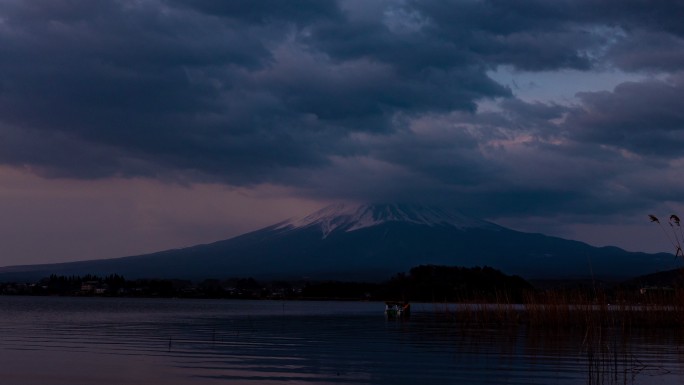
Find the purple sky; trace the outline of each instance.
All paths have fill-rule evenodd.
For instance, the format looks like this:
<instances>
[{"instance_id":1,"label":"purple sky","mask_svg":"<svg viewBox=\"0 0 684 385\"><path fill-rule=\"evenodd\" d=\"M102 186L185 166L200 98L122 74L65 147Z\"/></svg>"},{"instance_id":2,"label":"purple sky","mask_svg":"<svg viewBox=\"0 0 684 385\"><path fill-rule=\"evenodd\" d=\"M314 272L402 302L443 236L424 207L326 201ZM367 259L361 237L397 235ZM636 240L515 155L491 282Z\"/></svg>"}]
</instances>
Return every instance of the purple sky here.
<instances>
[{"instance_id":1,"label":"purple sky","mask_svg":"<svg viewBox=\"0 0 684 385\"><path fill-rule=\"evenodd\" d=\"M302 0L280 1L166 0L132 1L11 0L0 2L0 266L123 256L219 240L312 211L331 202L411 202L450 206L513 228L643 251L672 251L663 233L647 221L647 215L683 214L684 166L684 4L680 1L510 1L506 0L342 1Z\"/></svg>"}]
</instances>

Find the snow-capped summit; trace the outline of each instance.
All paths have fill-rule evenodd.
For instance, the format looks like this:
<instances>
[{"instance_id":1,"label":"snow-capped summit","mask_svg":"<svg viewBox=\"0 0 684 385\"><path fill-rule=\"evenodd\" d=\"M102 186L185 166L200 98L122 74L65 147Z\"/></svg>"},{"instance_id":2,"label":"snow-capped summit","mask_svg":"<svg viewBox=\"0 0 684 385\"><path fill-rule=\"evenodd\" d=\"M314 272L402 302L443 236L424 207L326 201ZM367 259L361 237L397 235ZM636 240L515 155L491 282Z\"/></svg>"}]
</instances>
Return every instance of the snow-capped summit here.
<instances>
[{"instance_id":1,"label":"snow-capped summit","mask_svg":"<svg viewBox=\"0 0 684 385\"><path fill-rule=\"evenodd\" d=\"M499 226L482 220L466 216L458 211L411 204L375 204L357 205L340 203L331 205L303 218L287 221L282 224L280 228L301 228L319 225L325 238L335 230L349 232L389 222L400 222L431 226L452 226L460 229L471 228L486 228L493 229Z\"/></svg>"}]
</instances>

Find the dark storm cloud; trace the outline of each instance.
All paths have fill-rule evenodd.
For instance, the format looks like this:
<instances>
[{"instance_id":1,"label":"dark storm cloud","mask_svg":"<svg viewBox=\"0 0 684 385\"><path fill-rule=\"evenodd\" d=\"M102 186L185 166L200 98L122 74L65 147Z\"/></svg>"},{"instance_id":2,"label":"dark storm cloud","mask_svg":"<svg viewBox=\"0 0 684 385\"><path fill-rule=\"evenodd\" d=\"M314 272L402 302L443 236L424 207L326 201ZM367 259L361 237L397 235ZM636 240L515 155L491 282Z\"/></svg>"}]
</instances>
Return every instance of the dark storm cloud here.
<instances>
[{"instance_id":1,"label":"dark storm cloud","mask_svg":"<svg viewBox=\"0 0 684 385\"><path fill-rule=\"evenodd\" d=\"M418 1L411 3L434 22L430 28L432 35L444 41L464 46L473 54L471 59L486 65L509 64L523 70L539 70L565 68L588 69L592 64L584 52L602 42L596 40L595 36L578 29L577 20L568 19L563 13L563 5L547 2L501 2L497 1L477 2L445 1Z\"/></svg>"},{"instance_id":2,"label":"dark storm cloud","mask_svg":"<svg viewBox=\"0 0 684 385\"><path fill-rule=\"evenodd\" d=\"M627 40L624 36L619 38L617 43L609 49L609 55L613 63L620 68L631 71L641 70L656 71L678 71L684 68L684 36L679 36L662 32L644 31L633 31Z\"/></svg>"},{"instance_id":3,"label":"dark storm cloud","mask_svg":"<svg viewBox=\"0 0 684 385\"><path fill-rule=\"evenodd\" d=\"M667 158L684 156L684 77L680 75L665 81L627 82L619 85L612 91L582 93L578 95L583 103L583 107L572 111L568 117L566 127L568 133L578 141L589 142L621 148L640 155Z\"/></svg>"},{"instance_id":4,"label":"dark storm cloud","mask_svg":"<svg viewBox=\"0 0 684 385\"><path fill-rule=\"evenodd\" d=\"M300 0L282 1L276 0L242 1L204 0L168 0L168 3L196 10L211 16L215 16L244 21L248 23L280 21L293 22L315 22L321 19L340 17L339 9L335 1L323 0Z\"/></svg>"},{"instance_id":5,"label":"dark storm cloud","mask_svg":"<svg viewBox=\"0 0 684 385\"><path fill-rule=\"evenodd\" d=\"M253 168L265 168L274 163L299 164L307 152L301 152L275 160L268 158L279 153L273 149L288 143L288 131L272 132L271 128L243 122L242 111L231 111L225 103L237 98L236 104L259 98L259 90L238 90L244 81L242 72L258 70L271 58L271 52L265 48L262 39L222 21L210 20L165 9L158 4L144 2L129 8L123 4L102 9L86 3L57 3L5 4L5 16L0 43L3 47L0 114L5 125L25 128L35 148L26 142L26 156L18 156L8 162L36 164L45 169L64 168L59 174L69 174L72 167L62 161L65 148L57 142L54 148L41 144L41 139L49 142L60 133L72 142L81 142L69 153L75 157L91 158L73 168L76 176L103 172L102 176L117 174L146 174L149 170L135 167L137 163L156 163L160 167L196 168L211 173L222 173L222 169L235 164L238 174L250 167L237 164L245 161L246 146L257 141L265 154L253 161ZM90 147L113 147L112 159L90 155ZM264 112L271 116L273 107L267 102L248 106L256 114ZM238 143L243 132L249 132L242 143ZM125 158L137 158L140 162L126 162ZM5 152L6 157L19 153ZM92 166L91 172L80 169Z\"/></svg>"},{"instance_id":6,"label":"dark storm cloud","mask_svg":"<svg viewBox=\"0 0 684 385\"><path fill-rule=\"evenodd\" d=\"M653 195L635 193L635 181L651 167L642 157L655 157L665 165L682 155L682 81L684 36L681 2L533 1L317 1L192 1L168 0L92 2L46 1L8 1L0 4L0 162L54 177L96 178L138 176L222 182L231 185L271 183L300 188L302 193L325 198L346 198L459 200L483 213L540 213L550 211L612 211L627 203L642 208ZM523 101L488 75L503 66L515 71L600 70L616 67L625 71L666 72L659 80L625 83L610 91L580 93L577 105ZM482 101L497 106L492 111L477 108Z\"/></svg>"},{"instance_id":7,"label":"dark storm cloud","mask_svg":"<svg viewBox=\"0 0 684 385\"><path fill-rule=\"evenodd\" d=\"M465 44L489 64L510 64L523 70L539 70L563 68L590 69L601 57L603 48L610 47L607 55L621 68L629 70L646 69L671 69L681 68L681 49L684 36L684 2L676 1L655 2L644 0L630 0L617 2L600 0L530 1L514 1L498 0L475 2L429 0L412 2L412 5L435 21L436 35Z\"/></svg>"},{"instance_id":8,"label":"dark storm cloud","mask_svg":"<svg viewBox=\"0 0 684 385\"><path fill-rule=\"evenodd\" d=\"M563 213L599 218L615 214L642 213L665 201L679 201L684 188L677 175L681 175L681 160L684 156L684 103L682 75L675 75L663 80L652 80L622 83L612 91L586 92L578 94L580 105L557 105L537 102L529 103L514 99L507 100L499 104L502 110L491 115L481 114L469 122L480 131L485 128L498 127L499 139L492 135L479 141L482 154L480 169L497 165L499 172L482 172L489 178L489 183L480 183L473 189L459 195L472 208L492 216L507 216L552 215Z\"/></svg>"},{"instance_id":9,"label":"dark storm cloud","mask_svg":"<svg viewBox=\"0 0 684 385\"><path fill-rule=\"evenodd\" d=\"M410 64L417 72L409 76L402 72L408 59L416 61L412 48L420 47L420 39L405 47L401 37L386 35L385 52L397 49L398 55L376 59L359 55L339 61L329 51L313 49L302 41L322 40L319 25L350 25L334 2L314 2L315 6L274 3L272 7L255 8L253 1L227 4L223 2L110 2L103 4L61 2L3 3L0 68L2 72L0 112L4 126L26 130L31 139L25 141L27 152L5 152L5 163L34 165L38 169L62 169L57 175L118 175L148 175L150 167L136 168L138 164L153 164L158 169L194 170L236 184L273 180L282 169L325 165L327 156L346 153L347 149L333 145L355 131L391 131L393 114L401 110L416 113L435 110L475 109L475 98L508 95L508 91L488 78L483 70L453 63L435 68L430 57L423 65ZM50 141L57 133L69 139L70 143L82 143L83 152L73 157L91 159L73 168L62 155L66 147L41 145L40 140ZM91 155L89 148L107 148L112 158ZM387 29L377 22L373 28ZM357 39L367 38L357 31Z\"/></svg>"}]
</instances>

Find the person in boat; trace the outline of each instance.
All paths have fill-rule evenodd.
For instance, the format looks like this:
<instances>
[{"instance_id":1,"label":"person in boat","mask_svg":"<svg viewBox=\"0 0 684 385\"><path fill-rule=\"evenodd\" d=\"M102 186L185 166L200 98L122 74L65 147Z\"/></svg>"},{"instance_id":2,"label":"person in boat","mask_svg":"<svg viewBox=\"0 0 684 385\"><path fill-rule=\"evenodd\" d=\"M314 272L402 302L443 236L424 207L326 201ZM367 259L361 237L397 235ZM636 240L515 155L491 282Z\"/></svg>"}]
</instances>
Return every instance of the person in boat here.
<instances>
[{"instance_id":1,"label":"person in boat","mask_svg":"<svg viewBox=\"0 0 684 385\"><path fill-rule=\"evenodd\" d=\"M385 313L386 315L394 317L398 316L399 317L407 317L410 313L410 305L407 301L402 302L386 302Z\"/></svg>"},{"instance_id":2,"label":"person in boat","mask_svg":"<svg viewBox=\"0 0 684 385\"><path fill-rule=\"evenodd\" d=\"M401 308L401 315L405 317L408 317L410 314L410 305L408 301L404 301L404 302Z\"/></svg>"},{"instance_id":3,"label":"person in boat","mask_svg":"<svg viewBox=\"0 0 684 385\"><path fill-rule=\"evenodd\" d=\"M399 313L399 309L400 309L397 303L395 302L386 302L385 313L388 315L393 315L391 316L398 315Z\"/></svg>"}]
</instances>

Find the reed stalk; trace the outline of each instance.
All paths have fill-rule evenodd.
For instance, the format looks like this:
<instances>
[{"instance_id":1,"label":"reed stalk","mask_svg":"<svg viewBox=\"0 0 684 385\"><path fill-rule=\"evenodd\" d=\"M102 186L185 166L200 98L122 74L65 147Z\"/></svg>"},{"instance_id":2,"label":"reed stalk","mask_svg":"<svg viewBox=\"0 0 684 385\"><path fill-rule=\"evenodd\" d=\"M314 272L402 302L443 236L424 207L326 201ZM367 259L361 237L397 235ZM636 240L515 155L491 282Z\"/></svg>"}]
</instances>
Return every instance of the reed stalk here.
<instances>
[{"instance_id":1,"label":"reed stalk","mask_svg":"<svg viewBox=\"0 0 684 385\"><path fill-rule=\"evenodd\" d=\"M495 296L495 302L473 301L460 304L449 313L449 317L469 328L480 327L486 330L501 327L522 327L535 332L541 332L553 341L555 335L578 335L581 341L580 356L586 364L587 385L624 384L645 369L629 348L629 336L634 332L671 330L676 333L684 333L684 290L679 289L671 292L649 292L642 294L626 291L607 292L599 290L583 291L558 290L526 293L522 303L513 303L503 292Z\"/></svg>"}]
</instances>

